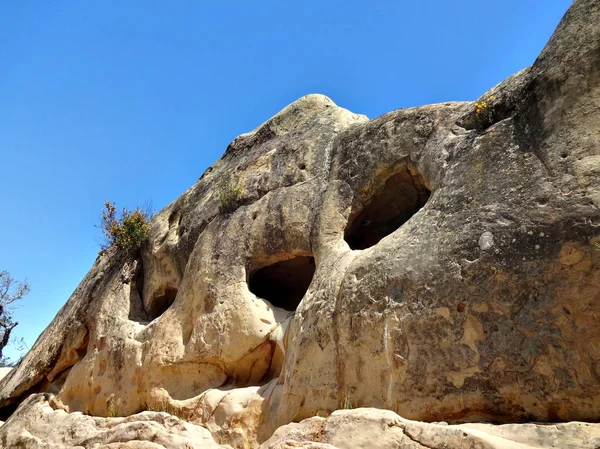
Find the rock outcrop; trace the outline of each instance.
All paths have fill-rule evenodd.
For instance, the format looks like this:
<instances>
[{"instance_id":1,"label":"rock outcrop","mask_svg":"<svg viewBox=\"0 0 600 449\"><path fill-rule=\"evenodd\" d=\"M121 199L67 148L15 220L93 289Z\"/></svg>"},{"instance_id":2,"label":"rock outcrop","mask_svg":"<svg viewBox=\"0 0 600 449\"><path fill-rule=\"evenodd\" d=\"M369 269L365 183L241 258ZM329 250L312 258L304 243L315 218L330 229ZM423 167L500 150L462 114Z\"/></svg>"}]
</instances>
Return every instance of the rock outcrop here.
<instances>
[{"instance_id":1,"label":"rock outcrop","mask_svg":"<svg viewBox=\"0 0 600 449\"><path fill-rule=\"evenodd\" d=\"M289 449L293 448L314 449L355 449L359 448L396 449L428 449L432 448L447 449L526 449L549 448L572 449L596 449L600 441L600 425L576 422L555 425L531 424L508 424L504 425L478 424L449 425L445 423L427 423L407 420L388 410L370 409L363 408L351 410L339 410L334 412L327 418L315 417L280 427L259 449Z\"/></svg>"},{"instance_id":2,"label":"rock outcrop","mask_svg":"<svg viewBox=\"0 0 600 449\"><path fill-rule=\"evenodd\" d=\"M157 419L161 434L174 438L161 410L209 429L218 443L238 448L293 447L271 437L277 428L302 419L301 430L325 421L333 425L348 416L358 419L377 412L332 412L343 408L376 407L395 419L394 432L410 447L453 447L452 436L465 432L473 447L531 447L511 432L512 446L494 446L495 437L511 427L435 426L417 421L521 423L600 420L600 5L596 0L576 0L535 63L482 95L485 106L454 102L394 111L373 120L348 112L320 94L303 97L250 133L239 136L196 184L152 219L149 239L135 259L121 259L115 251L102 255L23 361L0 382L0 406L6 418L23 402L0 430L0 442L26 431L42 442L59 415L27 397L33 393L52 393L76 419L99 428ZM232 203L220 204L226 179L244 190ZM355 447L334 438L320 441L307 437L303 447ZM426 444L408 435L407 428L447 436ZM567 441L574 423L551 430L559 441ZM44 414L45 428L23 418L30 413ZM69 444L96 447L74 437ZM203 432L194 426L180 432Z\"/></svg>"},{"instance_id":3,"label":"rock outcrop","mask_svg":"<svg viewBox=\"0 0 600 449\"><path fill-rule=\"evenodd\" d=\"M79 412L67 413L51 395L35 394L26 399L8 422L2 428L0 439L3 448L27 448L31 447L48 449L79 448L132 449L230 449L232 447L216 444L207 428L183 421L167 413L146 411L126 418L110 417L106 418L87 416ZM30 431L24 431L22 423L28 423Z\"/></svg>"}]
</instances>

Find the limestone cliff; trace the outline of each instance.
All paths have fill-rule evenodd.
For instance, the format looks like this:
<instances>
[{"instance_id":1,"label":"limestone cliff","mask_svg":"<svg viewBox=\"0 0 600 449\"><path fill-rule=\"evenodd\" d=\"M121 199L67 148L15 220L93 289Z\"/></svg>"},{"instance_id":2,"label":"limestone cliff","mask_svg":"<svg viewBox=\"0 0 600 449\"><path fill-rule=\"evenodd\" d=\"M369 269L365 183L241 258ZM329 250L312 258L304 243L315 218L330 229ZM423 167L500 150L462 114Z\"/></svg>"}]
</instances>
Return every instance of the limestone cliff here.
<instances>
[{"instance_id":1,"label":"limestone cliff","mask_svg":"<svg viewBox=\"0 0 600 449\"><path fill-rule=\"evenodd\" d=\"M574 423L555 428L481 425L441 426L416 421L521 423L600 420L600 3L595 0L576 0L535 63L484 94L479 103L455 102L398 110L372 120L339 107L323 95L308 95L290 105L255 130L234 140L221 158L189 190L153 218L149 239L135 259L118 258L113 251L101 256L19 366L0 382L0 404L6 418L23 402L0 430L3 447L259 447L375 447L348 436L343 426L379 426L381 447L437 447L599 447L599 427ZM219 199L223 179L231 179L244 189L240 200L224 208ZM389 412L371 410L333 411L372 406ZM302 424L276 428L305 419Z\"/></svg>"}]
</instances>

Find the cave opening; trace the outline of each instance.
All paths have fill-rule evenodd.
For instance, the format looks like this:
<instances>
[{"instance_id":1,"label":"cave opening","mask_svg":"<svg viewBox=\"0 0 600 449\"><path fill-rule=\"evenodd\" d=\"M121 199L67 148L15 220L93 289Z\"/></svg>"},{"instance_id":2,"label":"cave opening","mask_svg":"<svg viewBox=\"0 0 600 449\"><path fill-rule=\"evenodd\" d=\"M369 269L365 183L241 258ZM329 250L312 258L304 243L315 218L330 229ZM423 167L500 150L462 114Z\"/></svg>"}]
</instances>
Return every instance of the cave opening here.
<instances>
[{"instance_id":1,"label":"cave opening","mask_svg":"<svg viewBox=\"0 0 600 449\"><path fill-rule=\"evenodd\" d=\"M375 245L383 238L397 230L424 206L431 195L431 191L423 177L414 169L407 167L405 169L390 176L368 201L362 209L351 215L344 236L351 249L365 249Z\"/></svg>"},{"instance_id":2,"label":"cave opening","mask_svg":"<svg viewBox=\"0 0 600 449\"><path fill-rule=\"evenodd\" d=\"M255 295L268 301L274 306L290 311L295 311L307 290L312 280L315 270L315 264L314 257L310 256L298 256L291 259L280 261L260 268L251 273L249 279L249 289Z\"/></svg>"},{"instance_id":3,"label":"cave opening","mask_svg":"<svg viewBox=\"0 0 600 449\"><path fill-rule=\"evenodd\" d=\"M163 314L174 302L178 292L177 288L167 286L164 291L154 297L153 298L148 308L147 312L149 320L151 321L157 318Z\"/></svg>"}]
</instances>

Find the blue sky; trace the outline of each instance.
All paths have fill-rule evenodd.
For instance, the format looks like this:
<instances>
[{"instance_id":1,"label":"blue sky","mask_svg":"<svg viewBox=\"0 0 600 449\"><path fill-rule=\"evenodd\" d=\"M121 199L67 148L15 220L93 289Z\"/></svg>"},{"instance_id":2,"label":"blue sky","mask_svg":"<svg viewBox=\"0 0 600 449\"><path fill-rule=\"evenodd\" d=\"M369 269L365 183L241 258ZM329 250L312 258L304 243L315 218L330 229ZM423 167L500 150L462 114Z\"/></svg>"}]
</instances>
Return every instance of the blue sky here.
<instances>
[{"instance_id":1,"label":"blue sky","mask_svg":"<svg viewBox=\"0 0 600 449\"><path fill-rule=\"evenodd\" d=\"M31 346L92 265L98 251L100 211L105 199L130 208L150 200L158 211L192 185L237 135L252 129L291 102L308 93L324 93L341 106L373 118L394 109L454 100L472 100L508 76L533 63L571 2L566 0L444 1L361 0L243 1L200 2L196 1L105 1L5 2L0 15L0 189L3 195L0 211L0 270L9 270L16 279L28 278L33 289L14 314L20 323L14 332ZM13 358L19 354L11 348L4 352Z\"/></svg>"}]
</instances>

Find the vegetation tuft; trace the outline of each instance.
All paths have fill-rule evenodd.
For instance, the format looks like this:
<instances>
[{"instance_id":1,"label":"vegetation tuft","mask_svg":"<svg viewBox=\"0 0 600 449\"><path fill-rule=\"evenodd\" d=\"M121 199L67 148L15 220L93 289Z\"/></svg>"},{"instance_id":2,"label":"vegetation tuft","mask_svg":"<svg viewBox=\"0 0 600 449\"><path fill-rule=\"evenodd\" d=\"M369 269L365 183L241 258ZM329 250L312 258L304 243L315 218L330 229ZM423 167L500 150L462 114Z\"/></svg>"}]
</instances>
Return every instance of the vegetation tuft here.
<instances>
[{"instance_id":1,"label":"vegetation tuft","mask_svg":"<svg viewBox=\"0 0 600 449\"><path fill-rule=\"evenodd\" d=\"M493 123L494 115L492 108L492 105L496 99L494 96L488 96L486 100L485 98L480 101L475 102L475 119L476 123L480 128L484 128L488 126Z\"/></svg>"},{"instance_id":2,"label":"vegetation tuft","mask_svg":"<svg viewBox=\"0 0 600 449\"><path fill-rule=\"evenodd\" d=\"M228 213L232 212L240 206L242 202L244 194L245 193L239 182L234 176L230 178L223 178L219 184L218 192L220 203L220 211L223 213Z\"/></svg>"},{"instance_id":3,"label":"vegetation tuft","mask_svg":"<svg viewBox=\"0 0 600 449\"><path fill-rule=\"evenodd\" d=\"M139 250L148 237L149 229L149 221L152 214L149 207L142 209L138 207L130 211L124 207L119 215L116 208L113 203L106 201L102 213L101 224L98 226L102 231L105 240L101 243L101 248L100 255L104 254L109 248L114 247L125 251L128 253L133 253Z\"/></svg>"}]
</instances>

